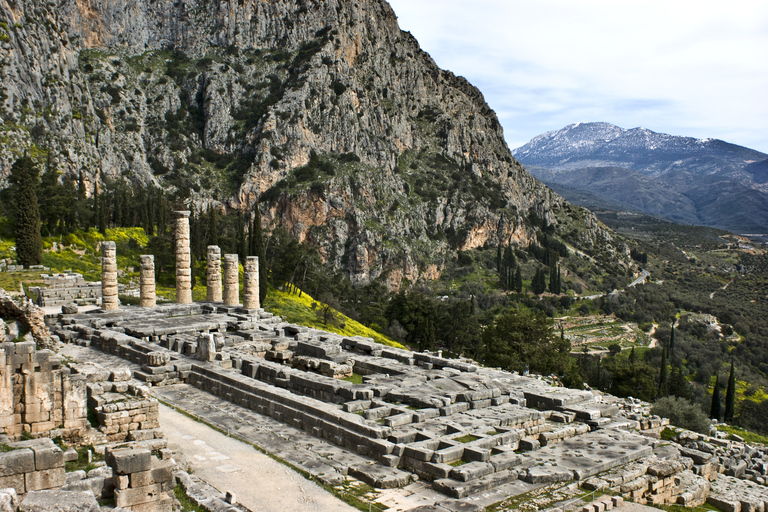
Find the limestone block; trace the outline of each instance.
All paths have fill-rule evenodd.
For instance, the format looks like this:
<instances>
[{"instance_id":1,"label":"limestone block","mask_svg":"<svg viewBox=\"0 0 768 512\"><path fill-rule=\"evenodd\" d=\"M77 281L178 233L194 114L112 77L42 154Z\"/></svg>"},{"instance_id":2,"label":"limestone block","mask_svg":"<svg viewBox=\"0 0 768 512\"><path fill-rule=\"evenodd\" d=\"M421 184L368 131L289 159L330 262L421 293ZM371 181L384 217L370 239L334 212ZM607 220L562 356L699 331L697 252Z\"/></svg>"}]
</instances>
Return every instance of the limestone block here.
<instances>
[{"instance_id":1,"label":"limestone block","mask_svg":"<svg viewBox=\"0 0 768 512\"><path fill-rule=\"evenodd\" d=\"M93 493L89 492L49 490L30 492L23 500L19 508L19 512L100 512L100 508Z\"/></svg>"},{"instance_id":2,"label":"limestone block","mask_svg":"<svg viewBox=\"0 0 768 512\"><path fill-rule=\"evenodd\" d=\"M33 440L16 442L10 445L17 448L28 448L32 450L34 454L35 466L36 471L60 467L64 467L64 456L63 451L48 438L42 438Z\"/></svg>"},{"instance_id":3,"label":"limestone block","mask_svg":"<svg viewBox=\"0 0 768 512\"><path fill-rule=\"evenodd\" d=\"M168 494L162 494L157 500L132 506L131 509L132 512L173 512L173 500Z\"/></svg>"},{"instance_id":4,"label":"limestone block","mask_svg":"<svg viewBox=\"0 0 768 512\"><path fill-rule=\"evenodd\" d=\"M130 483L130 475L114 475L113 480L114 486L116 489L123 490L128 488Z\"/></svg>"},{"instance_id":5,"label":"limestone block","mask_svg":"<svg viewBox=\"0 0 768 512\"><path fill-rule=\"evenodd\" d=\"M457 467L452 470L450 474L450 477L456 480L464 482L477 479L490 474L494 472L494 469L492 465L484 462L471 462Z\"/></svg>"},{"instance_id":6,"label":"limestone block","mask_svg":"<svg viewBox=\"0 0 768 512\"><path fill-rule=\"evenodd\" d=\"M63 467L49 469L31 472L25 474L25 485L27 492L32 491L58 488L66 483L66 474Z\"/></svg>"},{"instance_id":7,"label":"limestone block","mask_svg":"<svg viewBox=\"0 0 768 512\"><path fill-rule=\"evenodd\" d=\"M574 478L573 472L569 470L559 468L555 466L543 465L529 468L522 480L526 482L534 484L560 482L570 480Z\"/></svg>"},{"instance_id":8,"label":"limestone block","mask_svg":"<svg viewBox=\"0 0 768 512\"><path fill-rule=\"evenodd\" d=\"M129 482L129 488L135 489L145 487L151 485L155 483L152 479L152 472L149 470L145 471L137 472L130 474Z\"/></svg>"},{"instance_id":9,"label":"limestone block","mask_svg":"<svg viewBox=\"0 0 768 512\"><path fill-rule=\"evenodd\" d=\"M213 334L201 334L197 340L197 349L196 354L198 360L205 361L214 361L216 356L216 344Z\"/></svg>"},{"instance_id":10,"label":"limestone block","mask_svg":"<svg viewBox=\"0 0 768 512\"><path fill-rule=\"evenodd\" d=\"M0 489L6 489L10 488L14 490L18 494L23 494L26 492L24 474L19 472L18 474L13 474L6 476L0 476Z\"/></svg>"},{"instance_id":11,"label":"limestone block","mask_svg":"<svg viewBox=\"0 0 768 512\"><path fill-rule=\"evenodd\" d=\"M170 361L170 354L166 352L156 351L147 353L147 365L151 367L158 367L167 365Z\"/></svg>"},{"instance_id":12,"label":"limestone block","mask_svg":"<svg viewBox=\"0 0 768 512\"><path fill-rule=\"evenodd\" d=\"M120 474L125 475L142 471L148 471L151 467L151 452L146 449L129 449L120 449L107 451L106 456L107 464L112 467L116 474Z\"/></svg>"},{"instance_id":13,"label":"limestone block","mask_svg":"<svg viewBox=\"0 0 768 512\"><path fill-rule=\"evenodd\" d=\"M14 488L6 488L4 489L0 489L0 512L15 512L18 507L18 496Z\"/></svg>"},{"instance_id":14,"label":"limestone block","mask_svg":"<svg viewBox=\"0 0 768 512\"><path fill-rule=\"evenodd\" d=\"M0 477L35 471L34 454L31 449L27 448L0 453ZM0 481L0 488L10 486L4 485Z\"/></svg>"},{"instance_id":15,"label":"limestone block","mask_svg":"<svg viewBox=\"0 0 768 512\"><path fill-rule=\"evenodd\" d=\"M130 507L135 510L134 506L150 502L158 501L163 493L161 484L153 484L148 486L137 488L119 489L115 489L115 505L119 507Z\"/></svg>"}]
</instances>

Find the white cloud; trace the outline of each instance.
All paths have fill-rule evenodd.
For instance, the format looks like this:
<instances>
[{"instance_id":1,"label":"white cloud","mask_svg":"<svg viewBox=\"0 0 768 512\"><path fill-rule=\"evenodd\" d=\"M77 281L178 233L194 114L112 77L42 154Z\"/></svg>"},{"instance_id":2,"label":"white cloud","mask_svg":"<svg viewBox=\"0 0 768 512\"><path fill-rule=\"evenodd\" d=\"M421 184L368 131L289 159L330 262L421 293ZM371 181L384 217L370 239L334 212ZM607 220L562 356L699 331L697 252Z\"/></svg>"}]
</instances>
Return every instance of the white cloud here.
<instances>
[{"instance_id":1,"label":"white cloud","mask_svg":"<svg viewBox=\"0 0 768 512\"><path fill-rule=\"evenodd\" d=\"M576 121L608 121L627 128L638 126L678 135L719 138L768 152L768 65L768 2L756 0L734 2L646 0L473 0L390 0L404 31L409 29L440 66L466 77L482 90L491 107L497 110L511 148L519 145L542 132L559 128Z\"/></svg>"}]
</instances>

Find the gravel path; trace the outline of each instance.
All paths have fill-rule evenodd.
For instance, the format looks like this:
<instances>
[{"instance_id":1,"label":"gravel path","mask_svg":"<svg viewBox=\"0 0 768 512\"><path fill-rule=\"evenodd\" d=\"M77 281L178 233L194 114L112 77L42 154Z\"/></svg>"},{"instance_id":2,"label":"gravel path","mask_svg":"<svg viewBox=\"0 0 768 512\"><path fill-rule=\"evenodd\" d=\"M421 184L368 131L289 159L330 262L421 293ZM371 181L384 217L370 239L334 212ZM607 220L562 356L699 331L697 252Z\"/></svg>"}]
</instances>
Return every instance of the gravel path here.
<instances>
[{"instance_id":1,"label":"gravel path","mask_svg":"<svg viewBox=\"0 0 768 512\"><path fill-rule=\"evenodd\" d=\"M168 447L175 452L183 453L191 465L190 471L223 493L234 491L237 501L254 512L286 512L297 511L318 512L353 511L357 510L337 499L322 488L243 442L226 436L166 406L160 404L160 423L168 442Z\"/></svg>"}]
</instances>

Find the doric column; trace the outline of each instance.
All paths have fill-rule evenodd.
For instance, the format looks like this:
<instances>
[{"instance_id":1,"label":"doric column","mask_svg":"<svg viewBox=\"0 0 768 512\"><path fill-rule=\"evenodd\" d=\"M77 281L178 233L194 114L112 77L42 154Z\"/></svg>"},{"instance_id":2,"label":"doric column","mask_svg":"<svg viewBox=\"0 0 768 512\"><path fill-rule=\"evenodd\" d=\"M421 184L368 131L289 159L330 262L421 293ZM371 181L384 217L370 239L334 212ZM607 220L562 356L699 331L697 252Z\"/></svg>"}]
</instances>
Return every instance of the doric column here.
<instances>
[{"instance_id":1,"label":"doric column","mask_svg":"<svg viewBox=\"0 0 768 512\"><path fill-rule=\"evenodd\" d=\"M218 246L210 245L207 249L207 301L214 302L222 302L222 287L221 264L221 251Z\"/></svg>"},{"instance_id":2,"label":"doric column","mask_svg":"<svg viewBox=\"0 0 768 512\"><path fill-rule=\"evenodd\" d=\"M116 245L114 241L106 241L101 244L102 254L102 309L106 311L113 311L118 309L119 305L117 275Z\"/></svg>"},{"instance_id":3,"label":"doric column","mask_svg":"<svg viewBox=\"0 0 768 512\"><path fill-rule=\"evenodd\" d=\"M224 257L224 265L223 269L224 273L224 287L223 300L225 305L239 305L239 295L238 254L226 254Z\"/></svg>"},{"instance_id":4,"label":"doric column","mask_svg":"<svg viewBox=\"0 0 768 512\"><path fill-rule=\"evenodd\" d=\"M154 307L156 303L155 272L154 259L154 255L140 255L140 307Z\"/></svg>"},{"instance_id":5,"label":"doric column","mask_svg":"<svg viewBox=\"0 0 768 512\"><path fill-rule=\"evenodd\" d=\"M191 259L189 239L189 211L176 211L175 240L176 268L176 302L180 304L192 304L191 281Z\"/></svg>"},{"instance_id":6,"label":"doric column","mask_svg":"<svg viewBox=\"0 0 768 512\"><path fill-rule=\"evenodd\" d=\"M244 290L243 307L246 309L260 309L259 294L259 260L257 256L247 256L244 268Z\"/></svg>"}]
</instances>

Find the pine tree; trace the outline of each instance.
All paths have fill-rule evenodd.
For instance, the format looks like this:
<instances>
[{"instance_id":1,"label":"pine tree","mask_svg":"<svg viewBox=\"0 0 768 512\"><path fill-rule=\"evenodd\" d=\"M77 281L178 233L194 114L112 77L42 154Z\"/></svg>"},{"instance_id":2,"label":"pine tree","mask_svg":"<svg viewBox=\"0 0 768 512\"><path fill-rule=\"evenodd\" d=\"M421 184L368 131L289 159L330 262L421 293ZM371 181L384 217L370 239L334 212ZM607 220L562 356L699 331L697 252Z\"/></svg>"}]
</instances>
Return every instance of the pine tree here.
<instances>
[{"instance_id":1,"label":"pine tree","mask_svg":"<svg viewBox=\"0 0 768 512\"><path fill-rule=\"evenodd\" d=\"M663 397L669 395L669 374L667 362L667 350L662 348L662 355L660 369L659 380L659 384L658 388L657 397Z\"/></svg>"},{"instance_id":2,"label":"pine tree","mask_svg":"<svg viewBox=\"0 0 768 512\"><path fill-rule=\"evenodd\" d=\"M26 267L33 265L39 265L42 261L42 240L40 230L40 219L38 207L38 202L35 190L38 183L39 171L32 159L25 155L13 164L9 178L12 191L12 195L15 206L15 229L17 260Z\"/></svg>"},{"instance_id":3,"label":"pine tree","mask_svg":"<svg viewBox=\"0 0 768 512\"><path fill-rule=\"evenodd\" d=\"M724 421L729 424L733 421L735 410L735 369L733 359L732 361L729 378L726 393L725 402Z\"/></svg>"},{"instance_id":4,"label":"pine tree","mask_svg":"<svg viewBox=\"0 0 768 512\"><path fill-rule=\"evenodd\" d=\"M710 418L715 419L719 421L722 415L721 410L720 396L719 379L719 374L716 378L715 386L713 390L711 407L710 412Z\"/></svg>"}]
</instances>

